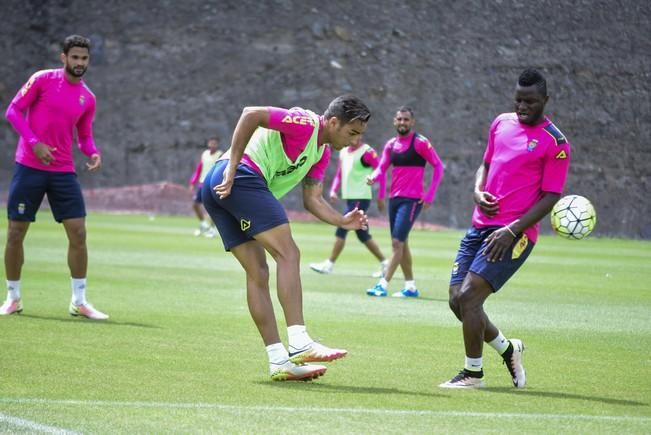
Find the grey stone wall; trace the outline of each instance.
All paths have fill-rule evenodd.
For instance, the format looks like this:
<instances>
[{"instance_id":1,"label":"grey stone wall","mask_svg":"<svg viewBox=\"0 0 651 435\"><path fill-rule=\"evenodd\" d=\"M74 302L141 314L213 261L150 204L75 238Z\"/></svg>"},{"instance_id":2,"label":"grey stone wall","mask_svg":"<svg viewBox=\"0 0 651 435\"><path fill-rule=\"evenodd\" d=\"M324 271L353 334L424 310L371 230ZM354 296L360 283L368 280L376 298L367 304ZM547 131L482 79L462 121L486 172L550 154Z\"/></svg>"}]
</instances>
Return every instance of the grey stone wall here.
<instances>
[{"instance_id":1,"label":"grey stone wall","mask_svg":"<svg viewBox=\"0 0 651 435\"><path fill-rule=\"evenodd\" d=\"M470 224L472 177L481 160L487 128L497 114L510 110L516 76L526 66L541 67L547 75L551 97L547 113L573 143L573 159L566 192L583 194L591 199L599 212L598 234L651 238L650 163L651 75L651 3L644 1L525 1L505 0L366 2L330 1L250 1L2 0L2 25L0 29L0 106L4 109L22 83L36 70L58 66L59 41L70 32L90 36L94 44L91 67L85 79L99 99L94 135L105 156L102 173L88 177L79 161L82 182L88 189L164 181L184 184L191 173L207 136L218 133L227 144L242 107L249 105L303 106L321 113L333 96L350 91L362 97L374 112L365 138L378 149L394 133L390 119L400 104L411 104L417 112L417 130L431 139L447 167L435 205L422 216L428 222L462 228ZM3 118L0 122L1 157L0 182L6 192L17 136ZM289 208L301 208L296 192L284 200Z\"/></svg>"}]
</instances>

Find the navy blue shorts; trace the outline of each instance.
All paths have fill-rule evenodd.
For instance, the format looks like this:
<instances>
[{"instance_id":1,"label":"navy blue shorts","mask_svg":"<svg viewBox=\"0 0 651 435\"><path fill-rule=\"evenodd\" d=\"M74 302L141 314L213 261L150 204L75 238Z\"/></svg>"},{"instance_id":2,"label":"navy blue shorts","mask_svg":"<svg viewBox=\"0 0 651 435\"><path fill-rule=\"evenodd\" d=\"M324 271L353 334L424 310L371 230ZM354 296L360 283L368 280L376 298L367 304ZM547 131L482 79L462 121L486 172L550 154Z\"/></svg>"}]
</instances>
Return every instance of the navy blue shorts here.
<instances>
[{"instance_id":1,"label":"navy blue shorts","mask_svg":"<svg viewBox=\"0 0 651 435\"><path fill-rule=\"evenodd\" d=\"M389 204L389 214L391 235L392 239L396 239L404 243L408 238L409 233L423 206L419 199L402 197L395 197L390 199Z\"/></svg>"},{"instance_id":2,"label":"navy blue shorts","mask_svg":"<svg viewBox=\"0 0 651 435\"><path fill-rule=\"evenodd\" d=\"M7 215L9 220L34 222L43 199L46 194L54 218L59 223L66 219L81 218L86 216L85 205L81 188L76 173L72 172L52 172L32 168L16 162L10 186L7 204Z\"/></svg>"},{"instance_id":3,"label":"navy blue shorts","mask_svg":"<svg viewBox=\"0 0 651 435\"><path fill-rule=\"evenodd\" d=\"M502 226L477 229L473 226L469 229L462 240L456 257L451 275L450 286L462 283L469 271L481 276L491 285L493 292L497 292L524 263L535 245L523 233L517 238L503 260L492 262L488 262L483 252L486 245L486 238L493 232Z\"/></svg>"},{"instance_id":4,"label":"navy blue shorts","mask_svg":"<svg viewBox=\"0 0 651 435\"><path fill-rule=\"evenodd\" d=\"M243 164L238 165L230 195L221 200L212 188L222 182L224 170L228 164L228 160L220 160L215 164L207 175L202 186L202 201L204 206L217 228L227 251L238 245L253 240L255 235L289 222L285 211L282 205L273 195L268 188L266 182L262 176L249 167Z\"/></svg>"},{"instance_id":5,"label":"navy blue shorts","mask_svg":"<svg viewBox=\"0 0 651 435\"><path fill-rule=\"evenodd\" d=\"M193 197L193 201L196 203L202 203L202 185L199 185L195 190Z\"/></svg>"},{"instance_id":6,"label":"navy blue shorts","mask_svg":"<svg viewBox=\"0 0 651 435\"><path fill-rule=\"evenodd\" d=\"M366 212L370 206L371 201L368 199L346 199L346 208L343 214L345 214L351 211L356 207L361 210ZM361 229L356 231L356 235L360 242L364 243L372 238L367 228L365 231ZM345 239L347 234L349 230L338 227L336 230L335 236L340 238Z\"/></svg>"}]
</instances>

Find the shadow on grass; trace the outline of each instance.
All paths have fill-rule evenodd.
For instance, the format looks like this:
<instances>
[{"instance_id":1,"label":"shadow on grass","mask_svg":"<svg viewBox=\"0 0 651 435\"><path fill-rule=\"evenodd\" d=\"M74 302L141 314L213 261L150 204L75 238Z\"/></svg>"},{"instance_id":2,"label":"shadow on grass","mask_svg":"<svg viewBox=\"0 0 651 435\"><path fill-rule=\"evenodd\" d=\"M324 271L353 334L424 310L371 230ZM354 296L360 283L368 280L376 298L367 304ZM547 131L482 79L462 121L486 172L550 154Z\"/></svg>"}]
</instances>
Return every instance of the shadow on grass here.
<instances>
[{"instance_id":1,"label":"shadow on grass","mask_svg":"<svg viewBox=\"0 0 651 435\"><path fill-rule=\"evenodd\" d=\"M534 389L529 388L525 389L517 389L510 387L485 387L480 390L493 393L503 393L515 395L523 395L541 397L556 399L584 400L586 401L599 402L611 405L638 406L649 406L649 403L630 400L609 398L605 397L591 396L568 393L544 391L537 391Z\"/></svg>"},{"instance_id":2,"label":"shadow on grass","mask_svg":"<svg viewBox=\"0 0 651 435\"><path fill-rule=\"evenodd\" d=\"M269 382L257 381L256 384L263 386L283 388L287 388L293 390L300 390L305 391L306 385L309 387L311 392L330 393L372 394L375 395L400 395L415 396L433 398L449 398L449 395L433 393L413 391L402 390L395 388L369 387L324 384L317 382L302 382L298 381L278 382Z\"/></svg>"},{"instance_id":3,"label":"shadow on grass","mask_svg":"<svg viewBox=\"0 0 651 435\"><path fill-rule=\"evenodd\" d=\"M71 317L67 318L61 317L45 316L29 314L19 314L17 317L46 321L53 321L66 323L71 322L77 322L81 324L104 326L126 326L143 328L162 329L162 326L132 322L124 322L113 320L97 321L88 319Z\"/></svg>"}]
</instances>

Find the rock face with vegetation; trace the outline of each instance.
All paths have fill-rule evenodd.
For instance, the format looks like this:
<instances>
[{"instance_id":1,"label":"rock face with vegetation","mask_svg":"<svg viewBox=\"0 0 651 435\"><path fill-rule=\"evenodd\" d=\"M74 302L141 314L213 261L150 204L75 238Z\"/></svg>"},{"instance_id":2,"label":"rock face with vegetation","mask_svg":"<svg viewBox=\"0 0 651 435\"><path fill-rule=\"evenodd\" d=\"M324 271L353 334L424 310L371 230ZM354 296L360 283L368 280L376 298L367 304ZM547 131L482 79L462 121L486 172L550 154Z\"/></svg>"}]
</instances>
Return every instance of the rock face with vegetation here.
<instances>
[{"instance_id":1,"label":"rock face with vegetation","mask_svg":"<svg viewBox=\"0 0 651 435\"><path fill-rule=\"evenodd\" d=\"M373 2L270 1L62 0L4 0L0 32L3 61L0 65L0 101L3 111L22 83L37 69L58 67L59 41L69 33L79 33L92 38L92 64L85 79L99 99L94 136L104 155L104 169L93 177L84 173L81 158L78 166L83 185L88 188L111 187L165 181L184 184L193 170L207 136L219 134L226 146L242 108L248 105L302 106L321 113L334 96L351 91L364 99L374 112L365 139L379 150L394 133L391 119L397 106L407 104L415 108L418 131L431 139L447 168L434 206L422 215L426 221L464 229L469 223L472 206L471 194L474 172L481 161L488 125L497 114L511 110L516 75L526 66L540 67L547 76L551 97L547 113L571 141L574 153L566 191L590 197L600 215L596 233L651 238L650 164L651 76L651 2L541 0L535 3L514 0L441 2L437 1ZM0 138L3 142L0 178L5 195L12 169L16 135L4 118L0 122ZM300 198L296 191L284 200L289 208L301 209ZM327 184L335 170L332 163Z\"/></svg>"}]
</instances>

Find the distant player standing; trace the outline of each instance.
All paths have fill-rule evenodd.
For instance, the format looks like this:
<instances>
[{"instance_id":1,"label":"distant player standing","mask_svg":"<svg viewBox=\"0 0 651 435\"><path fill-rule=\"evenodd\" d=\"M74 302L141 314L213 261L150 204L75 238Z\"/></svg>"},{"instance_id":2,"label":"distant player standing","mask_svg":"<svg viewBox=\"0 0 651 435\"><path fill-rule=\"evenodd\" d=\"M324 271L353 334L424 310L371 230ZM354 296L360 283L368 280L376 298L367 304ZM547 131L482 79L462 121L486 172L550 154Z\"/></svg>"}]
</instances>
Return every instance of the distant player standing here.
<instances>
[{"instance_id":1,"label":"distant player standing","mask_svg":"<svg viewBox=\"0 0 651 435\"><path fill-rule=\"evenodd\" d=\"M356 97L346 95L335 98L322 116L300 108L284 109L273 107L248 107L244 109L233 134L230 148L207 176L203 186L202 197L204 205L217 227L226 250L230 250L246 272L247 299L251 315L262 337L268 355L270 372L272 380L294 380L315 378L326 372L326 366L304 363L330 361L346 356L347 350L329 348L314 341L307 332L303 316L300 274L300 253L293 239L285 210L278 200L303 180L303 201L306 209L323 221L347 229L355 230L367 227L367 219L362 211L355 209L343 216L331 207L322 195L322 183L330 154L328 144L338 150L355 143L366 128L370 115L368 108ZM277 268L277 293L285 316L289 343L288 350L280 340L269 289L269 274L266 251L274 258Z\"/></svg>"},{"instance_id":2,"label":"distant player standing","mask_svg":"<svg viewBox=\"0 0 651 435\"><path fill-rule=\"evenodd\" d=\"M389 214L392 243L392 254L386 273L373 288L367 290L368 296L387 296L388 286L399 264L405 278L405 286L401 291L394 293L392 297L419 297L419 292L416 287L412 266L412 257L408 242L408 237L415 221L423 208L428 208L434 200L438 186L443 176L444 167L438 155L428 139L414 131L415 119L412 108L404 106L398 109L395 115L393 124L398 134L387 142L384 148L379 166L368 179L369 185L384 178L388 169L392 165L390 191ZM433 167L432 176L428 189L425 193L424 186L425 167L428 163ZM378 200L383 201L386 189L380 189Z\"/></svg>"},{"instance_id":3,"label":"distant player standing","mask_svg":"<svg viewBox=\"0 0 651 435\"><path fill-rule=\"evenodd\" d=\"M219 137L210 137L207 141L207 149L202 152L200 159L189 181L189 189L194 192L192 208L200 223L199 228L195 231L194 235L199 236L203 234L207 237L214 237L216 230L204 219L204 215L201 197L201 187L206 176L212 167L223 153L219 148Z\"/></svg>"},{"instance_id":4,"label":"distant player standing","mask_svg":"<svg viewBox=\"0 0 651 435\"><path fill-rule=\"evenodd\" d=\"M461 242L452 271L449 290L449 306L462 323L466 357L464 367L459 374L440 386L446 388L470 388L483 386L483 342L487 343L501 355L515 387L522 388L526 385L525 371L522 364L523 342L518 339L507 339L488 317L483 308L484 300L499 290L527 259L537 241L538 223L551 209L561 196L569 167L570 145L563 133L543 114L548 98L546 81L540 72L534 69L527 69L519 76L515 91L515 112L500 114L491 124L482 165L477 169L474 192L475 207L470 228Z\"/></svg>"},{"instance_id":5,"label":"distant player standing","mask_svg":"<svg viewBox=\"0 0 651 435\"><path fill-rule=\"evenodd\" d=\"M94 95L82 80L89 63L89 40L75 34L64 39L61 56L63 68L37 71L19 91L10 104L5 116L20 136L17 147L15 167L8 198L8 225L5 252L5 267L8 293L6 302L0 307L0 315L6 315L22 311L20 279L24 258L23 242L31 222L35 221L36 214L46 194L55 220L63 224L68 240L68 264L71 275L72 299L69 308L70 315L99 320L108 319L107 315L95 309L86 299L87 252L85 219L86 213L81 188L75 172L72 151L72 146L75 128L79 148L89 159L87 165L88 171L95 171L101 167L101 156L93 141L92 126L96 103Z\"/></svg>"},{"instance_id":6,"label":"distant player standing","mask_svg":"<svg viewBox=\"0 0 651 435\"><path fill-rule=\"evenodd\" d=\"M338 167L330 189L330 200L334 203L338 198L337 193L341 187L341 197L346 200L346 213L356 208L366 212L369 208L372 195L371 187L367 184L366 179L379 164L378 155L370 145L363 143L361 137L357 143L339 151ZM328 274L332 272L334 264L344 248L348 230L338 227L335 234L335 242L330 257L321 263L314 263L310 265L311 269L319 273ZM383 277L388 263L367 229L360 229L355 231L357 237L380 262L380 271L378 275ZM379 189L384 188L383 183Z\"/></svg>"}]
</instances>

